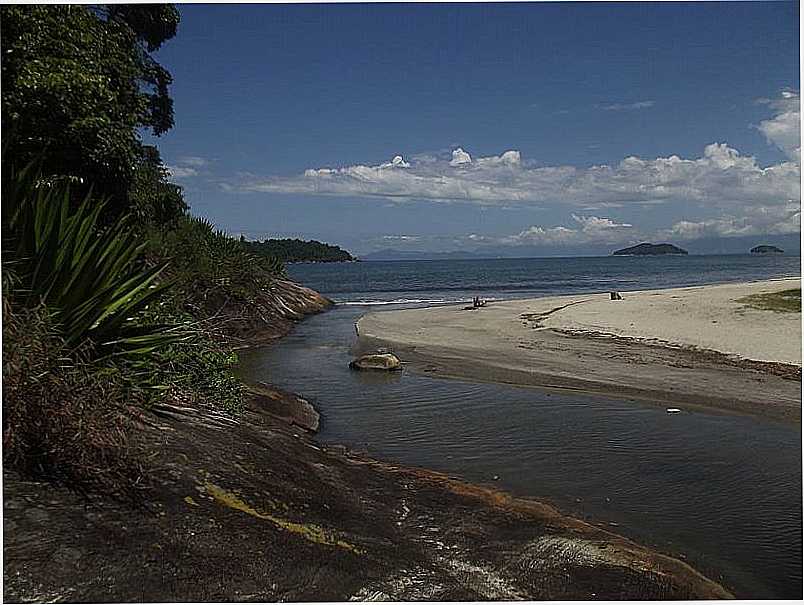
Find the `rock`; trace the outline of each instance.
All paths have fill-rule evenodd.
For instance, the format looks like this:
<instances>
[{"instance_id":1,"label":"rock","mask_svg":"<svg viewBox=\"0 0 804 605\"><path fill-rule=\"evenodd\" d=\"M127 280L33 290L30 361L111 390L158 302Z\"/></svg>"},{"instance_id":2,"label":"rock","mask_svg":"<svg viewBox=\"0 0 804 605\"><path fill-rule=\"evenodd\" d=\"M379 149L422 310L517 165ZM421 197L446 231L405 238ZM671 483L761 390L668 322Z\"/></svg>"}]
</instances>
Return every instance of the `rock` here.
<instances>
[{"instance_id":1,"label":"rock","mask_svg":"<svg viewBox=\"0 0 804 605\"><path fill-rule=\"evenodd\" d=\"M360 356L349 364L350 368L356 370L372 370L395 371L402 369L401 361L393 353L377 353Z\"/></svg>"},{"instance_id":2,"label":"rock","mask_svg":"<svg viewBox=\"0 0 804 605\"><path fill-rule=\"evenodd\" d=\"M300 427L310 432L318 432L320 418L318 413L308 401L295 394L284 391L270 385L262 383L257 385L250 385L249 390L254 402L271 414L284 420L289 423Z\"/></svg>"}]
</instances>

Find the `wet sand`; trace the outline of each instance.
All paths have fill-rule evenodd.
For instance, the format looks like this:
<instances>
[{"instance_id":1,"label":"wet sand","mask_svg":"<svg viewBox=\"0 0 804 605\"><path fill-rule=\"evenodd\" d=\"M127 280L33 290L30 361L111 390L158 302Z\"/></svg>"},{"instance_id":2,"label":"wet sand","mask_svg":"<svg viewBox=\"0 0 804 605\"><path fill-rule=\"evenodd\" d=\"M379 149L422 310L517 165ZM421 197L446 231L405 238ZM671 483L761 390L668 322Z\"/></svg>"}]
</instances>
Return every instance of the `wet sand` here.
<instances>
[{"instance_id":1,"label":"wet sand","mask_svg":"<svg viewBox=\"0 0 804 605\"><path fill-rule=\"evenodd\" d=\"M754 310L737 301L742 297L800 287L798 278L746 283L621 293L624 300L612 301L608 293L571 295L490 303L479 310L455 306L370 313L357 322L361 350L388 345L415 369L447 376L524 385L580 390L675 405L696 406L756 414L787 421L801 422L801 314Z\"/></svg>"}]
</instances>

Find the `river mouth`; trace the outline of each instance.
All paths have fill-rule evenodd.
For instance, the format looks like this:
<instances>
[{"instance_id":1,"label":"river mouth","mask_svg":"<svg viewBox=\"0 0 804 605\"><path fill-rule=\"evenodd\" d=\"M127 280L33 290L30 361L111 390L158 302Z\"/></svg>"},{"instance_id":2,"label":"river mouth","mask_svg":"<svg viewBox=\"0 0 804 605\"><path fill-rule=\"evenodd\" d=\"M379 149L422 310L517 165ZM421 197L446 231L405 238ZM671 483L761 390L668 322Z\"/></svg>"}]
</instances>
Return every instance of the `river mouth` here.
<instances>
[{"instance_id":1,"label":"river mouth","mask_svg":"<svg viewBox=\"0 0 804 605\"><path fill-rule=\"evenodd\" d=\"M801 428L751 417L694 411L668 415L662 407L598 396L438 378L409 371L391 374L353 372L347 368L356 337L353 323L368 309L349 305L305 320L288 336L274 346L241 352L241 372L247 380L269 382L310 399L321 414L320 443L340 443L380 459L442 471L475 482L491 484L519 496L548 500L564 511L685 560L742 598L802 598L802 539Z\"/></svg>"}]
</instances>

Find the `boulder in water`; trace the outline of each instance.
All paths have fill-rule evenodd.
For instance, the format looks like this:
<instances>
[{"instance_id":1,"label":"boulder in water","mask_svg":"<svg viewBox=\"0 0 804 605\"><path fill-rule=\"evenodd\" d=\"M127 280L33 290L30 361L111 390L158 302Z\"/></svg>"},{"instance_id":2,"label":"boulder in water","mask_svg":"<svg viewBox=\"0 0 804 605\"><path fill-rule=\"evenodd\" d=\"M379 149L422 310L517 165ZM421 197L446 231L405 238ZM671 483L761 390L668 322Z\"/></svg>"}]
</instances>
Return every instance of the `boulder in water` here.
<instances>
[{"instance_id":1,"label":"boulder in water","mask_svg":"<svg viewBox=\"0 0 804 605\"><path fill-rule=\"evenodd\" d=\"M350 368L356 370L371 370L394 371L402 369L401 361L393 353L376 353L361 356L354 360L350 364Z\"/></svg>"}]
</instances>

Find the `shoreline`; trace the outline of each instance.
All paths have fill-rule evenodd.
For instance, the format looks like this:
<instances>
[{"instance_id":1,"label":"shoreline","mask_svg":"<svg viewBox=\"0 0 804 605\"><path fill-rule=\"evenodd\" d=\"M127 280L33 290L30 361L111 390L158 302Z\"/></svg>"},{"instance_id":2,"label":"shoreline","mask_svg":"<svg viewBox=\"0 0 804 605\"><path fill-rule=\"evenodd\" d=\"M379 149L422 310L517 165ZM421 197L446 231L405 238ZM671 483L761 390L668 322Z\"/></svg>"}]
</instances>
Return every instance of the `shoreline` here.
<instances>
[{"instance_id":1,"label":"shoreline","mask_svg":"<svg viewBox=\"0 0 804 605\"><path fill-rule=\"evenodd\" d=\"M4 483L5 524L8 531L4 547L4 598L14 601L114 601L118 602L225 601L336 601L361 600L428 601L632 599L639 600L733 599L728 589L680 559L564 513L539 500L514 497L508 493L432 471L375 460L341 447L320 445L313 436L319 417L308 401L265 384L255 389L241 417L222 423L198 410L178 409L176 414L142 415L137 440L154 452L151 486L141 507L109 497L88 501L69 489L8 474ZM295 298L288 310L292 319L327 308L324 299ZM278 339L296 322L283 322L270 326ZM252 329L245 341L265 342L263 331Z\"/></svg>"},{"instance_id":2,"label":"shoreline","mask_svg":"<svg viewBox=\"0 0 804 605\"><path fill-rule=\"evenodd\" d=\"M624 301L610 301L608 294L583 294L495 302L474 311L456 305L367 313L357 322L358 352L382 346L393 350L416 371L452 378L591 393L655 403L751 414L786 422L801 423L800 313L781 314L768 311L731 312L735 292L742 296L766 290L775 291L801 285L797 278L630 292L622 292ZM665 322L664 331L677 329L691 339L702 325L706 329L703 338L714 339L725 333L729 347L758 347L770 360L745 359L731 352L683 342L672 342L650 334L651 323ZM753 336L773 329L778 337L787 339L782 359L797 359L798 364L775 360L767 351L775 346ZM707 301L704 305L680 306L684 303ZM710 323L696 322L696 313ZM672 318L674 308L679 318Z\"/></svg>"}]
</instances>

